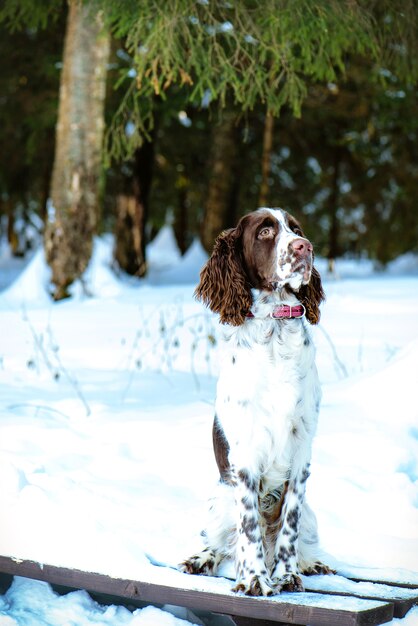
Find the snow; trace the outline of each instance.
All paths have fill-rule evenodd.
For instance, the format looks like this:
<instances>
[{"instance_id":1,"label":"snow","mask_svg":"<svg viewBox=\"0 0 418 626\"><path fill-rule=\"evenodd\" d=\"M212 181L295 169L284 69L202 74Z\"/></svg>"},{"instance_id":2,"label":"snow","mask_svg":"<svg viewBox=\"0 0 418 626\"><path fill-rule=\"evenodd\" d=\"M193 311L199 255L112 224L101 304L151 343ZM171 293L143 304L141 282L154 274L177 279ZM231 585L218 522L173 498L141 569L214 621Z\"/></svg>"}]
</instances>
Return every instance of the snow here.
<instances>
[{"instance_id":1,"label":"snow","mask_svg":"<svg viewBox=\"0 0 418 626\"><path fill-rule=\"evenodd\" d=\"M177 244L173 230L169 224L165 224L160 230L156 236L147 248L147 259L153 274L154 273L169 268L179 262L181 258L181 254Z\"/></svg>"},{"instance_id":2,"label":"snow","mask_svg":"<svg viewBox=\"0 0 418 626\"><path fill-rule=\"evenodd\" d=\"M168 268L162 268L166 271L158 271L158 268L152 268L152 264L150 259L151 269L149 277L149 281L154 284L197 284L199 277L199 273L200 269L207 260L208 256L203 247L199 239L196 238L179 262Z\"/></svg>"},{"instance_id":3,"label":"snow","mask_svg":"<svg viewBox=\"0 0 418 626\"><path fill-rule=\"evenodd\" d=\"M381 597L383 592L386 598L409 600L416 598L418 592L413 589L397 587L387 585L368 582L360 582L348 579L337 574L332 576L323 576L319 575L311 576L301 576L305 587L311 591L349 592L355 596L363 593L363 597L377 598Z\"/></svg>"},{"instance_id":4,"label":"snow","mask_svg":"<svg viewBox=\"0 0 418 626\"><path fill-rule=\"evenodd\" d=\"M92 600L86 591L77 591L61 596L54 592L48 584L42 582L16 577L7 593L0 600L0 626L46 626L54 624L61 626L112 626L116 624L120 626L186 626L190 623L173 615L169 612L158 609L151 606L136 610L132 612L121 606L102 606Z\"/></svg>"},{"instance_id":5,"label":"snow","mask_svg":"<svg viewBox=\"0 0 418 626\"><path fill-rule=\"evenodd\" d=\"M231 584L223 579L185 577L171 568L200 547L207 500L218 477L211 447L212 410L217 372L217 327L215 318L192 298L201 266L207 258L198 240L182 258L168 224L149 248L150 277L136 282L116 275L111 268L111 237L98 238L84 282L74 285L71 299L53 304L48 294L48 272L41 249L15 277L9 255L0 253L0 314L1 318L0 361L0 555L129 578L186 579L191 586L228 591ZM318 431L315 441L307 496L317 515L324 557L340 574L418 584L418 408L415 398L418 379L418 263L414 255L405 255L383 272L375 272L370 261L337 261L335 276L327 275L325 261L318 259L327 295L320 326L314 329L318 365L324 393ZM121 607L101 607L82 591L60 597L45 583L17 578L0 601L0 626L43 624L50 626L97 624L119 625L200 623L190 612L172 614L170 607L138 609L133 613ZM418 625L418 606L402 620L402 626Z\"/></svg>"}]
</instances>

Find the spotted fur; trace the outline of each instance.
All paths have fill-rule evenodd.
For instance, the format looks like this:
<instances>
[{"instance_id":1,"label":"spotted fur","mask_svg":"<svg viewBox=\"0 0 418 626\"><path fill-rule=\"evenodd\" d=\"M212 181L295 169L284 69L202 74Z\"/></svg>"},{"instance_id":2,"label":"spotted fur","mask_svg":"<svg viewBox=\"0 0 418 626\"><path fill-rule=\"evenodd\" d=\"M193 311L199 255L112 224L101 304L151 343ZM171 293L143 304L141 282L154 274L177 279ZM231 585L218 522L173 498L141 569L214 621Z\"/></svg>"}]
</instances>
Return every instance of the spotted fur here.
<instances>
[{"instance_id":1,"label":"spotted fur","mask_svg":"<svg viewBox=\"0 0 418 626\"><path fill-rule=\"evenodd\" d=\"M324 297L320 277L313 265L312 246L293 217L278 209L260 209L241 219L237 227L221 234L215 244L213 254L202 271L196 295L219 315L224 328L224 344L216 396L213 444L220 475L218 489L211 503L205 537L207 548L182 563L182 570L197 574L214 574L224 559L234 559L236 575L234 590L251 595L270 595L283 589L303 591L300 574L331 571L319 561L316 519L305 499L305 490L321 395L315 363L314 347L307 322L315 325L319 320L319 306ZM270 315L275 306L285 304L293 306L303 303L307 318L291 319L272 319Z\"/></svg>"}]
</instances>

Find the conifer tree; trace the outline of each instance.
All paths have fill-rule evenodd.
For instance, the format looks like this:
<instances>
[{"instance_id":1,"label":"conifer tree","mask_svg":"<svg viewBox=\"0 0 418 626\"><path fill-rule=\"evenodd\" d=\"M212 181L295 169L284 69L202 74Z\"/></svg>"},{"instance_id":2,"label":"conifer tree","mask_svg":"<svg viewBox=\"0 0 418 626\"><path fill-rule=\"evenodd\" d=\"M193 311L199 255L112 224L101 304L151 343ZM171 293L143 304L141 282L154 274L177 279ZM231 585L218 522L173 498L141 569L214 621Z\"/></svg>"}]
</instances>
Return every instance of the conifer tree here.
<instances>
[{"instance_id":1,"label":"conifer tree","mask_svg":"<svg viewBox=\"0 0 418 626\"><path fill-rule=\"evenodd\" d=\"M188 102L198 104L208 100L217 101L222 107L232 102L240 111L250 111L261 101L272 116L278 116L284 105L288 106L296 116L300 116L302 104L308 92L308 86L316 82L338 82L353 55L370 59L371 80L384 80L380 68L395 69L399 76L414 81L418 76L418 7L415 0L405 0L401 5L393 0L243 0L237 2L196 2L192 0L142 0L140 5L122 0L96 0L103 9L109 25L118 36L126 37L126 46L132 57L132 66L125 76L126 93L109 133L110 152L116 156L135 149L135 142L152 122L152 99L156 95L164 99L173 87L183 89ZM125 127L128 119L140 132L126 137Z\"/></svg>"},{"instance_id":2,"label":"conifer tree","mask_svg":"<svg viewBox=\"0 0 418 626\"><path fill-rule=\"evenodd\" d=\"M87 37L93 49L99 44L97 23L91 16L100 13L111 31L124 39L133 64L120 80L119 89L124 90L124 95L107 135L108 155L121 159L134 154L153 124L153 106L174 94L183 93L184 105L233 107L244 114L261 105L271 116L278 117L284 109L298 116L312 85L340 84L353 59L367 58L371 81L383 83L393 71L401 79L415 84L418 74L418 9L416 0L405 0L400 4L394 0L242 0L235 2L180 0L143 0L139 2L120 0L70 0L69 7L84 12L91 11L85 25L97 29ZM100 124L94 123L102 118L103 99L95 114L92 95L101 92L106 45L95 60L86 112L80 110L76 120L67 119L63 126L72 126L74 139L82 136L81 124L87 120L87 128L95 128L95 139L88 142L89 146L73 168L73 157L68 159L66 178L60 179L54 168L51 218L46 233L47 256L52 268L56 298L64 297L72 281L83 273L91 253L91 241L97 218L97 184L100 168ZM0 9L0 21L14 25L45 25L63 4L57 0L45 3L34 0L4 0ZM57 136L56 163L66 163L61 154L67 140L60 133L60 121ZM69 189L66 199L57 197L63 188ZM126 133L127 121L135 131ZM80 64L92 68L91 59ZM94 167L87 176L87 164ZM71 56L79 56L75 48Z\"/></svg>"}]
</instances>

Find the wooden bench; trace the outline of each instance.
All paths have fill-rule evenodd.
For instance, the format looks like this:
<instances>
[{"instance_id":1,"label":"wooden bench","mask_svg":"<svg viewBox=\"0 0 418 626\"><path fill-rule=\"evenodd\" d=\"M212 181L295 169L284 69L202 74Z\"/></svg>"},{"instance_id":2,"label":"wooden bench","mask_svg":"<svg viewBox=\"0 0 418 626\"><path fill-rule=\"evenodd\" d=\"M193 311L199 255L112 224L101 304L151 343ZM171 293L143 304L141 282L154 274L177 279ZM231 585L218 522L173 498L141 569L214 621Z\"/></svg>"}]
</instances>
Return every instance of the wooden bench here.
<instances>
[{"instance_id":1,"label":"wooden bench","mask_svg":"<svg viewBox=\"0 0 418 626\"><path fill-rule=\"evenodd\" d=\"M336 577L334 586L328 577L317 577L304 579L306 589L305 593L285 593L269 598L256 598L234 594L229 590L230 580L187 575L170 569L150 566L150 576L142 580L115 578L102 574L37 563L29 560L18 560L0 556L0 573L11 578L15 575L36 579L71 590L84 589L103 602L121 602L134 606L142 606L146 603L161 605L170 604L229 616L237 626L267 626L296 624L314 626L371 626L386 623L394 617L403 617L418 600L418 588L366 582L344 581L348 583L341 585L341 577Z\"/></svg>"}]
</instances>

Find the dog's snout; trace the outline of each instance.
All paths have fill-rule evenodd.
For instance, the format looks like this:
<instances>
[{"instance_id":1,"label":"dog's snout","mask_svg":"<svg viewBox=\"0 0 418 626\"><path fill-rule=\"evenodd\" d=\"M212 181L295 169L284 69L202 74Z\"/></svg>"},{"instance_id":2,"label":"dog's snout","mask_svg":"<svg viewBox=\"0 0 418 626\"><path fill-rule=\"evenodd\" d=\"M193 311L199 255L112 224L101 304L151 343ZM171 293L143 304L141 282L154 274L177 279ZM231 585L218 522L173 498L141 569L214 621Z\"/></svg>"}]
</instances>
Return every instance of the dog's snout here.
<instances>
[{"instance_id":1,"label":"dog's snout","mask_svg":"<svg viewBox=\"0 0 418 626\"><path fill-rule=\"evenodd\" d=\"M305 256L312 253L313 249L312 244L306 239L298 238L293 240L290 244L292 251L298 256Z\"/></svg>"}]
</instances>

